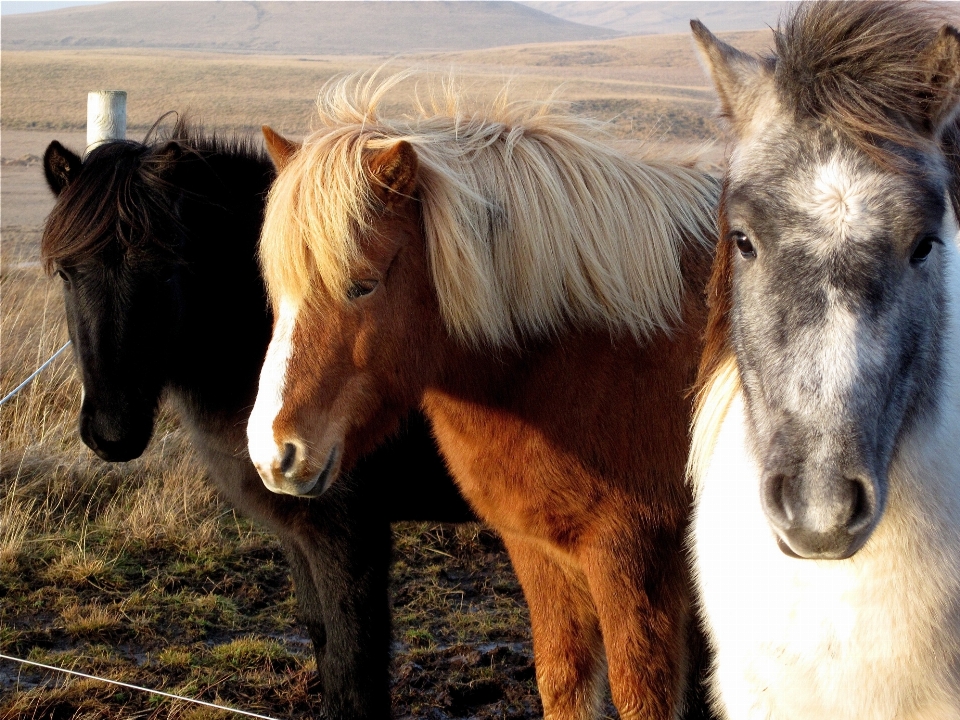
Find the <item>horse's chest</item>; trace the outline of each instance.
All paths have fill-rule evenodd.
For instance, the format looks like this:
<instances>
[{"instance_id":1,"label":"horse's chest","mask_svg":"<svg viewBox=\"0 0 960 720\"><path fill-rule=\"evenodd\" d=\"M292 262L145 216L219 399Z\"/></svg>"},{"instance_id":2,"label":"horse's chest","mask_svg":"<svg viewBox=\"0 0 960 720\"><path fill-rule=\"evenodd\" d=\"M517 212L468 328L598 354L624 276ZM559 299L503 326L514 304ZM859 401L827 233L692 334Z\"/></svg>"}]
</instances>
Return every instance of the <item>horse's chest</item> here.
<instances>
[{"instance_id":1,"label":"horse's chest","mask_svg":"<svg viewBox=\"0 0 960 720\"><path fill-rule=\"evenodd\" d=\"M739 403L734 404L719 436L713 461L699 496L693 530L696 575L709 632L718 655L714 684L725 704L728 720L902 720L908 718L960 718L957 698L943 700L945 666L951 662L944 637L960 630L943 610L949 604L935 586L939 563L926 560L937 555L929 543L903 539L918 522L908 523L890 509L869 544L852 560L819 562L789 558L778 549L760 504L757 467L738 441L743 425L738 421Z\"/></svg>"},{"instance_id":2,"label":"horse's chest","mask_svg":"<svg viewBox=\"0 0 960 720\"><path fill-rule=\"evenodd\" d=\"M479 515L503 532L534 538L561 545L573 544L584 529L584 523L595 516L591 511L604 501L605 489L602 480L591 474L576 455L564 452L547 437L516 416L486 408L458 407L448 403L428 403L428 410L440 448L460 489Z\"/></svg>"}]
</instances>

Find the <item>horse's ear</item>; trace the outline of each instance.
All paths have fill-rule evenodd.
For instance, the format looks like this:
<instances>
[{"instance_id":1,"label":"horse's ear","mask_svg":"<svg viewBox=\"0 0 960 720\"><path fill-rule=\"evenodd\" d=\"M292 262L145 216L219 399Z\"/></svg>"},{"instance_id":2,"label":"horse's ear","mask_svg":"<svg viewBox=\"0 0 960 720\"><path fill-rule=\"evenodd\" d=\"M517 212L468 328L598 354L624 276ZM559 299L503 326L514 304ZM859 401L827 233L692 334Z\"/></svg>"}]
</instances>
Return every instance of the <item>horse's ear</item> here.
<instances>
[{"instance_id":1,"label":"horse's ear","mask_svg":"<svg viewBox=\"0 0 960 720\"><path fill-rule=\"evenodd\" d=\"M372 189L387 208L398 201L411 198L416 188L419 165L418 157L413 147L406 141L400 140L391 147L374 152L365 160L371 176Z\"/></svg>"},{"instance_id":2,"label":"horse's ear","mask_svg":"<svg viewBox=\"0 0 960 720\"><path fill-rule=\"evenodd\" d=\"M923 60L927 80L933 90L932 97L927 111L930 130L938 137L946 125L952 121L960 110L960 31L949 25L944 25L935 40L926 51Z\"/></svg>"},{"instance_id":3,"label":"horse's ear","mask_svg":"<svg viewBox=\"0 0 960 720\"><path fill-rule=\"evenodd\" d=\"M718 39L698 20L691 20L691 27L702 61L712 78L720 99L722 115L730 121L735 132L739 132L746 121L752 116L758 104L774 88L767 82L769 78L766 68L760 60L740 51Z\"/></svg>"},{"instance_id":4,"label":"horse's ear","mask_svg":"<svg viewBox=\"0 0 960 720\"><path fill-rule=\"evenodd\" d=\"M300 149L301 144L295 142L285 138L273 130L268 125L263 125L261 129L263 134L267 151L278 171L283 169L289 161L292 156Z\"/></svg>"},{"instance_id":5,"label":"horse's ear","mask_svg":"<svg viewBox=\"0 0 960 720\"><path fill-rule=\"evenodd\" d=\"M151 160L156 171L162 177L169 178L171 173L175 171L177 164L188 152L181 144L176 141L171 140L152 154Z\"/></svg>"},{"instance_id":6,"label":"horse's ear","mask_svg":"<svg viewBox=\"0 0 960 720\"><path fill-rule=\"evenodd\" d=\"M49 187L55 196L59 196L69 183L73 181L79 173L82 163L80 157L63 146L57 141L52 141L46 149L43 160L44 173Z\"/></svg>"}]
</instances>

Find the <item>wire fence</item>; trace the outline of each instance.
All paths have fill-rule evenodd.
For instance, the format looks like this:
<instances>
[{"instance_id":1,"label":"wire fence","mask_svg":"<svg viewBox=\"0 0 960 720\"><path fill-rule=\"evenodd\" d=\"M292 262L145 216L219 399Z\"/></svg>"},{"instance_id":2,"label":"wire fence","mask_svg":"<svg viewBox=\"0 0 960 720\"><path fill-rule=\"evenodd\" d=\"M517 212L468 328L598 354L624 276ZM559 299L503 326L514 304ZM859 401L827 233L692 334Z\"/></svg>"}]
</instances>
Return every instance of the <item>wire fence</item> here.
<instances>
[{"instance_id":1,"label":"wire fence","mask_svg":"<svg viewBox=\"0 0 960 720\"><path fill-rule=\"evenodd\" d=\"M68 340L64 345L36 370L9 393L0 400L0 406L4 405L26 387L63 352L71 345L71 341Z\"/></svg>"},{"instance_id":2,"label":"wire fence","mask_svg":"<svg viewBox=\"0 0 960 720\"><path fill-rule=\"evenodd\" d=\"M0 659L40 668L83 678L90 679L126 688L194 704L230 712L238 715L265 720L278 720L273 717L233 708L157 690L79 672L3 654L0 654Z\"/></svg>"}]
</instances>

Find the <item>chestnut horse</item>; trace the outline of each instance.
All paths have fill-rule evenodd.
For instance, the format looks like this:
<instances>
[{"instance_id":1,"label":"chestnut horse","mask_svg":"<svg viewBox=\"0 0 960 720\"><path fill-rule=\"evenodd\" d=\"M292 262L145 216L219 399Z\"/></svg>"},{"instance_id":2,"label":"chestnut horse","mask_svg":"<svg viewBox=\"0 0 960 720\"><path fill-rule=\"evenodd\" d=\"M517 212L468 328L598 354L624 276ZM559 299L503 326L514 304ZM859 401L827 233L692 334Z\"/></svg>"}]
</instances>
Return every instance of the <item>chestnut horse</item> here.
<instances>
[{"instance_id":1,"label":"chestnut horse","mask_svg":"<svg viewBox=\"0 0 960 720\"><path fill-rule=\"evenodd\" d=\"M960 720L960 338L960 258L956 212L960 210L960 32L936 18L937 9L898 2L821 2L801 6L776 33L776 57L758 60L719 41L697 22L693 28L736 138L721 205L721 238L711 282L712 303L691 464L698 499L693 534L695 570L717 663L711 684L719 707L730 720Z\"/></svg>"},{"instance_id":2,"label":"chestnut horse","mask_svg":"<svg viewBox=\"0 0 960 720\"><path fill-rule=\"evenodd\" d=\"M702 296L712 249L716 182L682 163L624 155L608 146L590 125L544 104L500 102L496 109L469 115L457 109L460 98L451 95L448 110L396 121L379 115L376 102L395 83L345 79L320 94L321 127L298 148L265 131L280 173L269 198L260 256L277 319L248 428L251 456L268 488L293 495L318 495L393 428L384 421L423 407L456 482L477 512L502 534L530 607L538 681L547 719L597 718L606 674L621 718L666 720L682 713L689 666L690 602L683 544L691 498L684 480L693 381L706 312Z\"/></svg>"}]
</instances>

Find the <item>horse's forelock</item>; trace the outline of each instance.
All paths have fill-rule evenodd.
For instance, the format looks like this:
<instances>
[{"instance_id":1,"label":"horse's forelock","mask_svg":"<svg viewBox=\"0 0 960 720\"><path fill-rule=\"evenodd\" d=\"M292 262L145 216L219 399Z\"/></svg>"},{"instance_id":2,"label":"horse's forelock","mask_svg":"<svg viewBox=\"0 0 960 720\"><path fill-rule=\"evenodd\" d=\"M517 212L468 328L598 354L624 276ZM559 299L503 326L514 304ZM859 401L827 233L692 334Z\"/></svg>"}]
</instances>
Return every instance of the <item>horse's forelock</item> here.
<instances>
[{"instance_id":1,"label":"horse's forelock","mask_svg":"<svg viewBox=\"0 0 960 720\"><path fill-rule=\"evenodd\" d=\"M306 140L300 150L278 176L270 191L259 250L262 268L271 296L276 303L285 298L300 301L316 298L310 287L316 278L331 296L345 298L350 279L350 270L364 259L357 241L358 235L369 230L376 198L364 173L363 156L370 133L338 130L316 133Z\"/></svg>"},{"instance_id":2,"label":"horse's forelock","mask_svg":"<svg viewBox=\"0 0 960 720\"><path fill-rule=\"evenodd\" d=\"M930 4L876 0L849 2L819 1L804 4L775 31L775 83L783 105L792 108L798 121L828 122L876 161L892 169L911 169L910 157L886 147L886 143L927 151L931 140L923 131L927 119L924 114L934 101L925 66L925 52L934 42L946 18Z\"/></svg>"},{"instance_id":3,"label":"horse's forelock","mask_svg":"<svg viewBox=\"0 0 960 720\"><path fill-rule=\"evenodd\" d=\"M164 252L173 260L177 259L184 230L177 213L176 200L184 191L172 179L173 166L184 156L206 157L215 154L249 157L269 165L267 158L251 138L243 136L224 136L205 131L201 126L180 115L170 131L148 143L120 140L107 142L94 149L84 162L80 175L66 187L46 222L41 245L41 257L45 270L50 273L57 264L75 262L105 251L114 243L121 252L132 247L151 246ZM169 149L174 146L180 150L174 154Z\"/></svg>"},{"instance_id":4,"label":"horse's forelock","mask_svg":"<svg viewBox=\"0 0 960 720\"><path fill-rule=\"evenodd\" d=\"M53 210L47 218L41 243L41 256L48 273L57 264L76 261L105 250L112 242L119 242L123 248L131 242L132 228L124 226L124 221L132 221L135 227L144 222L137 205L141 195L136 190L143 157L150 149L138 143L126 141L112 141L95 149L85 161L78 177L65 188Z\"/></svg>"}]
</instances>

